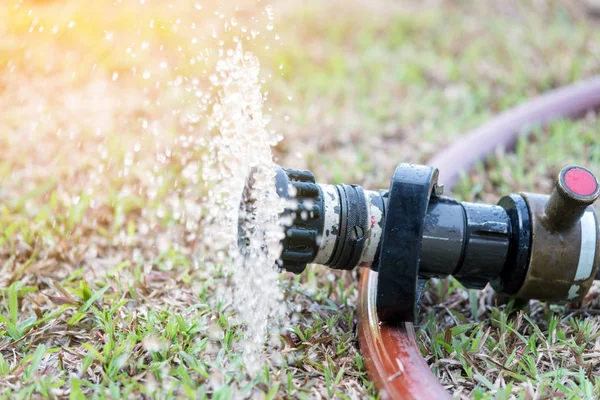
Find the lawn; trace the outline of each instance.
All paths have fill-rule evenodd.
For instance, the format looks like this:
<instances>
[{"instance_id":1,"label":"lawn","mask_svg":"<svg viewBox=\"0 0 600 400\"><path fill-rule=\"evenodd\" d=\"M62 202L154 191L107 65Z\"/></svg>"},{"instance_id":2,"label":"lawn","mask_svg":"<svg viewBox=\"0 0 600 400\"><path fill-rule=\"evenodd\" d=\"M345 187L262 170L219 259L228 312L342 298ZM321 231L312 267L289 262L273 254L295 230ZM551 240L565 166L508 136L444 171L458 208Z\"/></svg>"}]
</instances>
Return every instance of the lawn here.
<instances>
[{"instance_id":1,"label":"lawn","mask_svg":"<svg viewBox=\"0 0 600 400\"><path fill-rule=\"evenodd\" d=\"M378 396L364 369L354 331L357 272L335 272L313 265L301 276L280 275L279 290L288 309L279 331L271 332L260 365L250 373L240 353L244 345L245 323L221 294L233 285L231 273L204 244L211 234L205 225L207 188L200 176L206 154L199 144L219 135L207 127L207 112L215 92L210 83L219 49L233 46L237 32L260 61L270 127L282 137L273 150L279 165L311 169L322 183L360 183L367 188L384 188L398 162L424 162L467 130L534 95L600 72L600 22L592 1L394 1L272 2L274 30L269 29L268 3L243 1L219 6L208 2L27 0L0 6L0 391L3 398L140 398L365 398ZM432 282L425 296L418 335L423 354L447 389L457 397L498 398L592 397L600 392L600 327L597 312L599 287L594 287L583 304L566 307L532 302L526 313L512 312L512 304L493 307L489 291L467 291L453 280ZM600 172L599 118L592 113L579 121L560 121L524 136L512 154L498 154L466 175L454 192L461 199L495 201L503 194L521 190L548 192L559 169L569 163L579 163Z\"/></svg>"}]
</instances>

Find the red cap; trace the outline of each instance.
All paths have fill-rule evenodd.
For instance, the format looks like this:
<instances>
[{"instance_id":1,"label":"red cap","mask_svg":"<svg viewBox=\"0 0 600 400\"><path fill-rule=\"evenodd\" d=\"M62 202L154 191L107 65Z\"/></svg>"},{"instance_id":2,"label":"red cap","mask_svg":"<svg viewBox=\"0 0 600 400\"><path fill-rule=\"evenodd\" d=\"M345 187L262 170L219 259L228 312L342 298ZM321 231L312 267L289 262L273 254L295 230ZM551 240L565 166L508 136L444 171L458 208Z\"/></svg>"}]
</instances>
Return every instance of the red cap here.
<instances>
[{"instance_id":1,"label":"red cap","mask_svg":"<svg viewBox=\"0 0 600 400\"><path fill-rule=\"evenodd\" d=\"M571 167L564 175L564 186L574 194L578 196L586 197L594 195L598 190L598 182L595 176L589 170L578 167Z\"/></svg>"}]
</instances>

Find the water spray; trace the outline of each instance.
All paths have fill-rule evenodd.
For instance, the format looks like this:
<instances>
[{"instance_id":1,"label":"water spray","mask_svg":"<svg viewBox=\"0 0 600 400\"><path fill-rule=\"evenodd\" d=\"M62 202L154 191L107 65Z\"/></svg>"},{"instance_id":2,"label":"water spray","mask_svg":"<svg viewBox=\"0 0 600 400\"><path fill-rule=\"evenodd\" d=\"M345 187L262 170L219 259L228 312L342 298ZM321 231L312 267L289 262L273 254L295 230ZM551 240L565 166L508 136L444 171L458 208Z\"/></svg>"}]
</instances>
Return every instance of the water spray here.
<instances>
[{"instance_id":1,"label":"water spray","mask_svg":"<svg viewBox=\"0 0 600 400\"><path fill-rule=\"evenodd\" d=\"M600 238L597 215L592 205L600 195L600 183L592 172L581 166L569 166L560 171L552 194L517 193L502 197L497 205L461 202L443 194L443 187L438 181L438 169L428 166L401 163L395 171L388 190L367 190L358 185L330 185L317 183L312 172L276 167L274 182L279 196L288 199L288 206L281 215L286 224L278 266L284 270L300 274L309 263L325 265L333 269L351 270L357 267L366 267L378 272L376 302L379 318L386 321L414 321L424 284L428 279L453 276L467 288L481 289L489 283L496 292L522 299L536 299L557 303L580 301L586 295L595 278L600 260ZM252 174L245 189L239 228L242 252L248 231L249 221L261 202L252 195L253 178Z\"/></svg>"}]
</instances>

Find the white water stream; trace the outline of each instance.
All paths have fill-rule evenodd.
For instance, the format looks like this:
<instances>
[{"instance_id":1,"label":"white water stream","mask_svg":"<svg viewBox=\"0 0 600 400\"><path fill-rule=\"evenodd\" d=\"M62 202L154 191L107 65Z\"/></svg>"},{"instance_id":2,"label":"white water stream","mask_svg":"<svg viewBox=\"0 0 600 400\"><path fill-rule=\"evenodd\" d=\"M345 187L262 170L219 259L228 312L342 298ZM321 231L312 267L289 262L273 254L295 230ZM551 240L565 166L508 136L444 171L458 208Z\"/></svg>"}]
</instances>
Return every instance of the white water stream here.
<instances>
[{"instance_id":1,"label":"white water stream","mask_svg":"<svg viewBox=\"0 0 600 400\"><path fill-rule=\"evenodd\" d=\"M241 349L246 366L250 372L257 372L263 365L263 349L269 332L278 341L279 323L286 314L286 309L278 282L279 273L275 266L281 250L280 241L284 234L279 222L279 215L285 205L275 192L272 148L279 140L277 135L267 129L268 118L263 113L264 98L261 89L259 60L238 41L235 47L223 52L216 65L216 72L209 78L217 94L209 120L209 127L213 134L207 144L207 152L202 167L202 180L210 190L204 203L203 250L206 265L222 265L226 273L231 276L232 285L226 292L218 294L228 303L232 305L245 328L243 344ZM251 170L255 170L253 192L260 206L249 222L255 227L256 234L250 237L247 253L243 257L238 250L238 219L244 186ZM272 10L268 7L269 23L272 27Z\"/></svg>"}]
</instances>

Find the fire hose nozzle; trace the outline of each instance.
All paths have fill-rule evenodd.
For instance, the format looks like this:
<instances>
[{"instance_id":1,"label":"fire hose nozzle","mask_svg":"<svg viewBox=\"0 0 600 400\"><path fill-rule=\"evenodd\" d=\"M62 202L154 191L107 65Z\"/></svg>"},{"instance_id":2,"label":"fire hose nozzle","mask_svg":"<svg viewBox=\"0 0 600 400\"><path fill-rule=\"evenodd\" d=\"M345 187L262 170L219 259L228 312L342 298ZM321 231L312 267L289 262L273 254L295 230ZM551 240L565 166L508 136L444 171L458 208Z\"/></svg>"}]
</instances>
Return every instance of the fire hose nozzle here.
<instances>
[{"instance_id":1,"label":"fire hose nozzle","mask_svg":"<svg viewBox=\"0 0 600 400\"><path fill-rule=\"evenodd\" d=\"M352 269L358 265L372 267L376 262L383 221L384 200L379 192L367 191L356 185L329 185L316 183L314 176L310 171L305 171L276 167L275 182L278 194L288 199L289 205L284 212L284 220L292 219L292 224L286 228L286 233L282 243L283 249L279 262L281 268L300 274L309 262L328 266L334 269Z\"/></svg>"},{"instance_id":2,"label":"fire hose nozzle","mask_svg":"<svg viewBox=\"0 0 600 400\"><path fill-rule=\"evenodd\" d=\"M308 263L317 263L336 269L352 269L360 265L378 272L377 309L382 320L414 321L423 286L428 278L453 276L467 287L479 289L490 283L495 290L519 298L563 302L580 300L588 291L595 277L600 259L600 237L596 213L591 205L600 195L600 183L592 172L580 166L568 166L560 172L552 195L523 193L504 196L497 205L462 202L443 196L437 169L423 165L400 164L394 173L388 190L372 191L357 185L329 185L317 183L312 172L276 167L275 182L278 195L289 200L290 205L282 214L291 224L285 228L279 267L295 273L301 273Z\"/></svg>"}]
</instances>

